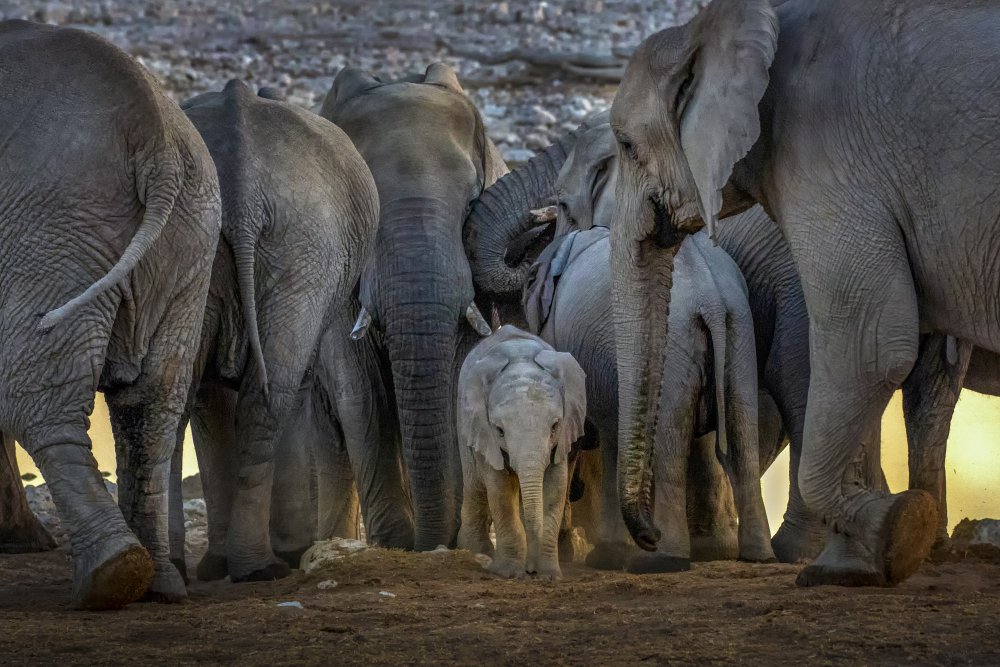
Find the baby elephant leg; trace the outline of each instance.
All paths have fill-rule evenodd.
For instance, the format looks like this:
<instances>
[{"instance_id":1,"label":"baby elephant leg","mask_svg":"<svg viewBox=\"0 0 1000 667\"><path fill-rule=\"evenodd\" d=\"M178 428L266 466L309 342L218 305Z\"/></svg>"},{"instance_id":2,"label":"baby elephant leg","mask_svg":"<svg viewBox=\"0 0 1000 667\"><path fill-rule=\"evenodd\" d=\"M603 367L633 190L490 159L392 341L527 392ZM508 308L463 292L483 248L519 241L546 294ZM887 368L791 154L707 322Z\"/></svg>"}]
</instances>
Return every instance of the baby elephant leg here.
<instances>
[{"instance_id":1,"label":"baby elephant leg","mask_svg":"<svg viewBox=\"0 0 1000 667\"><path fill-rule=\"evenodd\" d=\"M495 554L492 562L488 569L495 574L508 578L525 578L526 538L520 515L519 489L516 477L506 470L498 471L490 469L485 475L484 483L486 488L488 502L495 529L497 542Z\"/></svg>"}]
</instances>

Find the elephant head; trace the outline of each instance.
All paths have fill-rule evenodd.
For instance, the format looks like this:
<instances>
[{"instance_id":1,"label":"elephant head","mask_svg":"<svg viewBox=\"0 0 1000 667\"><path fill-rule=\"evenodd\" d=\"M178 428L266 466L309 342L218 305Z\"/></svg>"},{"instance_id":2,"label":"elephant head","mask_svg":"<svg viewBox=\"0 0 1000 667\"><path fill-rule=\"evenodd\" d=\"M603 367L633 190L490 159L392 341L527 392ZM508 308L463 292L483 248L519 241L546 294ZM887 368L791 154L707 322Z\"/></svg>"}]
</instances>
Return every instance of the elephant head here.
<instances>
[{"instance_id":1,"label":"elephant head","mask_svg":"<svg viewBox=\"0 0 1000 667\"><path fill-rule=\"evenodd\" d=\"M650 521L647 495L644 491L650 472L650 444L655 435L666 338L673 260L683 238L707 225L713 236L716 220L748 208L750 201L729 184L734 167L751 150L761 132L758 108L769 83L769 69L776 50L778 24L769 0L714 0L686 26L667 29L644 40L631 59L611 110L611 124L619 151L619 175L611 239L612 295L618 352L621 448L633 454L619 463L619 488L624 518L638 545L651 550L660 536Z\"/></svg>"},{"instance_id":2,"label":"elephant head","mask_svg":"<svg viewBox=\"0 0 1000 667\"><path fill-rule=\"evenodd\" d=\"M472 365L467 364L462 377L463 395L459 425L461 442L478 453L489 466L498 471L508 470L517 476L520 488L522 512L528 548L525 571L531 574L537 573L544 530L546 497L557 491L565 496L566 489L545 488L545 472L551 465L566 465L573 443L583 436L586 411L585 374L571 354L555 351L535 337L525 334L520 338L508 338ZM516 329L504 327L502 335Z\"/></svg>"},{"instance_id":3,"label":"elephant head","mask_svg":"<svg viewBox=\"0 0 1000 667\"><path fill-rule=\"evenodd\" d=\"M617 149L609 123L609 112L601 112L588 119L586 127L578 131L578 138L559 174L555 186L558 208L558 223L556 234L561 235L574 229L587 230L595 226L609 227L614 213L616 184L618 176L618 156Z\"/></svg>"},{"instance_id":4,"label":"elephant head","mask_svg":"<svg viewBox=\"0 0 1000 667\"><path fill-rule=\"evenodd\" d=\"M359 284L362 311L353 335L359 338L371 324L381 332L389 358L415 521L414 549L428 550L453 541L458 527L454 398L454 370L459 339L474 332L460 330L470 326L482 336L491 332L475 304L472 277L462 244L462 226L471 202L507 168L486 135L481 117L461 87L454 70L441 63L429 65L424 75L388 84L359 69L347 68L338 74L319 114L346 131L373 172L382 208L375 247Z\"/></svg>"}]
</instances>

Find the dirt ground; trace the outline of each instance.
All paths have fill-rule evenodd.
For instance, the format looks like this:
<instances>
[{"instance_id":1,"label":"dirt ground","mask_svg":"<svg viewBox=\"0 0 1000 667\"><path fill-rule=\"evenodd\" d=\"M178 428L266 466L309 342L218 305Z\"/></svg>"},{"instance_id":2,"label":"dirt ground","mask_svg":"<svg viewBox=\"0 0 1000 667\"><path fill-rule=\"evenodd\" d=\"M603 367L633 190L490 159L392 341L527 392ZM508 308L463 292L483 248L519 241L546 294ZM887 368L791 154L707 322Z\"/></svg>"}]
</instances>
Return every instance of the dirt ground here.
<instances>
[{"instance_id":1,"label":"dirt ground","mask_svg":"<svg viewBox=\"0 0 1000 667\"><path fill-rule=\"evenodd\" d=\"M0 557L0 665L222 664L259 665L286 664L625 664L1000 664L1000 565L974 560L925 565L915 577L894 589L798 589L793 583L798 566L719 563L697 565L690 573L646 576L597 572L576 564L566 568L561 583L498 580L485 572L468 551L413 554L370 549L308 574L297 572L283 581L242 585L193 583L189 601L178 605L135 604L122 611L94 613L68 611L70 568L66 553ZM294 600L303 608L277 606ZM326 581L338 582L334 588L319 588Z\"/></svg>"}]
</instances>

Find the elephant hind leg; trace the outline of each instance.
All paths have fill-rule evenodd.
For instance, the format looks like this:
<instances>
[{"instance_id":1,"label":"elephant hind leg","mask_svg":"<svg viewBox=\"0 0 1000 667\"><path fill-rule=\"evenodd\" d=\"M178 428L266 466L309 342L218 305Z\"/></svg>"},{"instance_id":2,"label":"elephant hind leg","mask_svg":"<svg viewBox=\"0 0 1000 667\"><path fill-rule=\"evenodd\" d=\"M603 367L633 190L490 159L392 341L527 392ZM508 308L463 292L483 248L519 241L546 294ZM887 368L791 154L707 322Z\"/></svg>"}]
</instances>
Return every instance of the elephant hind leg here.
<instances>
[{"instance_id":1,"label":"elephant hind leg","mask_svg":"<svg viewBox=\"0 0 1000 667\"><path fill-rule=\"evenodd\" d=\"M55 541L36 518L28 504L17 464L13 437L5 433L0 433L3 450L0 454L0 528L0 553L30 553L50 550L57 546Z\"/></svg>"},{"instance_id":2,"label":"elephant hind leg","mask_svg":"<svg viewBox=\"0 0 1000 667\"><path fill-rule=\"evenodd\" d=\"M923 490L887 495L865 487L864 459L866 439L873 437L888 401L909 374L917 356L918 330L917 299L905 250L896 225L878 227L868 223L862 242L874 245L853 249L847 259L842 248L824 248L824 243L841 237L824 229L823 236L812 235L808 256L815 260L800 266L809 304L812 372L805 437L799 473L800 488L808 506L823 515L836 537L829 537L820 556L799 574L799 585L858 583L892 585L910 576L929 553L935 534L936 514L933 498ZM852 226L861 223L855 218L850 218Z\"/></svg>"}]
</instances>

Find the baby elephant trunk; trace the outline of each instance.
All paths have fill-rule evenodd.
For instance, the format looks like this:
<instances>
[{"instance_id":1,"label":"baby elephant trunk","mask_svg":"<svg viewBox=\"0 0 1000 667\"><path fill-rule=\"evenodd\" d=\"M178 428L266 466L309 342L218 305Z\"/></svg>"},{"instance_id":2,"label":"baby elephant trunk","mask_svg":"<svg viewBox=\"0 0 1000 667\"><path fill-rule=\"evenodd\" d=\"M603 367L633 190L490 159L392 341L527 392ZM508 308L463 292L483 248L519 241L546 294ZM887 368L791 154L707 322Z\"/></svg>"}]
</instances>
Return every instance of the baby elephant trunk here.
<instances>
[{"instance_id":1,"label":"baby elephant trunk","mask_svg":"<svg viewBox=\"0 0 1000 667\"><path fill-rule=\"evenodd\" d=\"M526 536L526 542L527 552L525 564L525 569L528 574L537 574L542 558L544 533L544 473L548 461L533 461L520 468L518 473L521 495L522 510Z\"/></svg>"}]
</instances>

